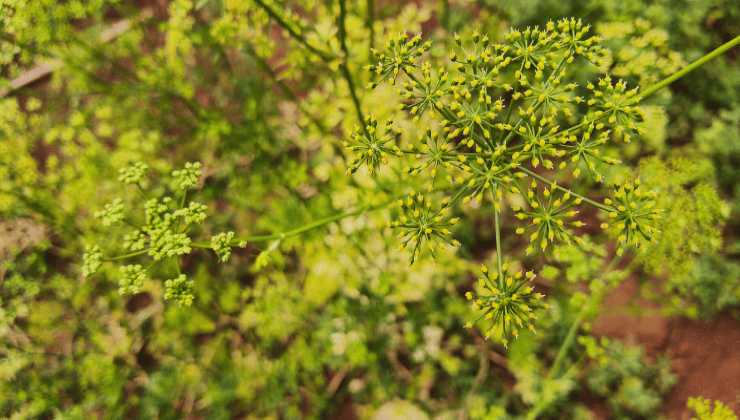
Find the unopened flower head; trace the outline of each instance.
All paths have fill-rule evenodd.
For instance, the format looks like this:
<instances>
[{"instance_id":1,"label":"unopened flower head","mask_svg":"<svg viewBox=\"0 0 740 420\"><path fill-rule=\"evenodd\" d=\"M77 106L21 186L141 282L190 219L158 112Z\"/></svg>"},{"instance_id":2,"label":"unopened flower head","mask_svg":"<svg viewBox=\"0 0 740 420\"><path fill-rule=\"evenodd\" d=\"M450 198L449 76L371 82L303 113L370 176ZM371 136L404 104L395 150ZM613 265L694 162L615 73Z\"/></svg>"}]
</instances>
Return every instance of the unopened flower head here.
<instances>
[{"instance_id":1,"label":"unopened flower head","mask_svg":"<svg viewBox=\"0 0 740 420\"><path fill-rule=\"evenodd\" d=\"M142 182L148 170L148 165L142 162L132 162L129 166L119 169L119 175L118 180L126 184L138 184Z\"/></svg>"},{"instance_id":2,"label":"unopened flower head","mask_svg":"<svg viewBox=\"0 0 740 420\"><path fill-rule=\"evenodd\" d=\"M165 292L164 296L165 300L176 302L179 306L191 306L194 300L193 281L183 274L182 274L172 279L166 280L164 284L165 288Z\"/></svg>"},{"instance_id":3,"label":"unopened flower head","mask_svg":"<svg viewBox=\"0 0 740 420\"><path fill-rule=\"evenodd\" d=\"M131 265L126 265L121 267L121 276L119 282L119 293L123 295L139 293L142 289L147 276L146 270L140 264L135 264Z\"/></svg>"},{"instance_id":4,"label":"unopened flower head","mask_svg":"<svg viewBox=\"0 0 740 420\"><path fill-rule=\"evenodd\" d=\"M186 190L195 188L201 176L201 166L200 162L189 162L185 164L184 168L176 170L172 172L172 178L173 178L175 187L179 189Z\"/></svg>"}]
</instances>

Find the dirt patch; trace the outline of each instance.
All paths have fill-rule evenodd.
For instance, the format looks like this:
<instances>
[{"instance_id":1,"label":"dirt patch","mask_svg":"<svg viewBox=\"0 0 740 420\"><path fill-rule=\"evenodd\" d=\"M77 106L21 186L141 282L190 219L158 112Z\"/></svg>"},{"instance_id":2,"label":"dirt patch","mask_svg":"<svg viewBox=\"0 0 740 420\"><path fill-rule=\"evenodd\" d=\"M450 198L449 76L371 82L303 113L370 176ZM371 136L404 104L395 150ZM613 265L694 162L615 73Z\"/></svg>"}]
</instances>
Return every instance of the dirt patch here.
<instances>
[{"instance_id":1,"label":"dirt patch","mask_svg":"<svg viewBox=\"0 0 740 420\"><path fill-rule=\"evenodd\" d=\"M665 350L672 360L672 366L679 376L679 381L665 400L664 412L670 419L689 419L684 406L688 397L700 395L708 398L722 401L736 412L740 412L740 322L727 315L711 321L694 321L686 319L671 319L669 330L670 331Z\"/></svg>"},{"instance_id":2,"label":"dirt patch","mask_svg":"<svg viewBox=\"0 0 740 420\"><path fill-rule=\"evenodd\" d=\"M659 313L657 304L639 297L639 284L635 279L626 280L605 301L606 312L595 321L593 327L594 334L617 338L629 343L642 345L650 358L666 353L671 359L672 367L679 380L664 401L663 413L670 419L682 420L691 418L686 408L686 400L692 396L701 396L723 402L736 412L740 412L740 322L727 314L710 321L700 321L683 318L666 318Z\"/></svg>"}]
</instances>

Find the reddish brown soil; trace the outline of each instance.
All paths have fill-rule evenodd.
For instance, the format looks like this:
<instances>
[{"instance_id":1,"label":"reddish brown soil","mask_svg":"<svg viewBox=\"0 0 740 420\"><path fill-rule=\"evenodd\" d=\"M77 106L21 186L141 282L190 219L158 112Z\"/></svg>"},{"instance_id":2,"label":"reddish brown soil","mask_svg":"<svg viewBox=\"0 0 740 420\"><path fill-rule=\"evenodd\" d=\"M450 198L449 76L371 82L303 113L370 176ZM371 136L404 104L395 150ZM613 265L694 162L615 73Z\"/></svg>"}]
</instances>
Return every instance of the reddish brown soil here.
<instances>
[{"instance_id":1,"label":"reddish brown soil","mask_svg":"<svg viewBox=\"0 0 740 420\"><path fill-rule=\"evenodd\" d=\"M684 318L665 318L658 313L656 304L639 297L639 288L636 280L627 280L608 297L605 306L608 310L594 322L593 329L595 334L618 338L628 342L642 345L650 356L666 354L671 358L673 370L678 377L677 383L665 400L663 412L668 419L682 420L691 418L686 409L686 400L693 395L722 401L736 412L740 412L740 322L725 314L711 321L697 321ZM639 304L642 313L629 309Z\"/></svg>"}]
</instances>

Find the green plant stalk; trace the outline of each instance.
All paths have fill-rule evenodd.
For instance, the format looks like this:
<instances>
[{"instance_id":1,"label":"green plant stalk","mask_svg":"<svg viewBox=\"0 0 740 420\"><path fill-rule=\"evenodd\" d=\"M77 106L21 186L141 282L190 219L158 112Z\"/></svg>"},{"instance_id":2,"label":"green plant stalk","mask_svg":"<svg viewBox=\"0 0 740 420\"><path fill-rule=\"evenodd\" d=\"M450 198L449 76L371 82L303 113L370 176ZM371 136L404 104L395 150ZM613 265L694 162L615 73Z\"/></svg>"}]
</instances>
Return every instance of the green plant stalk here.
<instances>
[{"instance_id":1,"label":"green plant stalk","mask_svg":"<svg viewBox=\"0 0 740 420\"><path fill-rule=\"evenodd\" d=\"M445 30L449 30L450 22L450 7L449 0L440 0L440 5L439 6L441 10L440 15L440 24Z\"/></svg>"},{"instance_id":2,"label":"green plant stalk","mask_svg":"<svg viewBox=\"0 0 740 420\"><path fill-rule=\"evenodd\" d=\"M372 57L371 51L374 47L375 41L375 36L374 25L375 13L374 0L366 0L366 20L365 24L369 33L369 41L368 45L369 49L368 53L368 57Z\"/></svg>"},{"instance_id":3,"label":"green plant stalk","mask_svg":"<svg viewBox=\"0 0 740 420\"><path fill-rule=\"evenodd\" d=\"M585 317L587 309L590 305L586 303L579 312L569 329L564 340L555 357L553 364L547 374L546 379L550 379L559 372L567 354L575 339L578 330Z\"/></svg>"},{"instance_id":4,"label":"green plant stalk","mask_svg":"<svg viewBox=\"0 0 740 420\"><path fill-rule=\"evenodd\" d=\"M313 115L307 110L298 96L284 81L280 80L278 76L268 63L258 54L251 44L245 42L244 49L256 62L262 70L273 82L278 87L285 97L294 102L300 111L304 113L320 132L327 133L327 129L323 124L320 119Z\"/></svg>"},{"instance_id":5,"label":"green plant stalk","mask_svg":"<svg viewBox=\"0 0 740 420\"><path fill-rule=\"evenodd\" d=\"M709 61L721 55L740 43L740 34L731 40L725 43L691 63L685 67L646 89L642 94L637 97L636 102L639 102L655 93L657 91L665 87L700 67Z\"/></svg>"},{"instance_id":6,"label":"green plant stalk","mask_svg":"<svg viewBox=\"0 0 740 420\"><path fill-rule=\"evenodd\" d=\"M371 136L366 127L366 119L363 114L361 104L357 95L354 82L348 66L349 50L346 41L347 37L345 19L346 21L346 0L339 0L338 33L341 48L343 53L343 57L340 66L340 71L348 86L355 111L361 127L366 137L370 138Z\"/></svg>"},{"instance_id":7,"label":"green plant stalk","mask_svg":"<svg viewBox=\"0 0 740 420\"><path fill-rule=\"evenodd\" d=\"M369 204L341 212L318 219L309 223L287 231L270 234L249 236L232 240L230 246L235 246L246 241L247 243L264 242L275 240L280 240L299 235L306 232L316 229L347 218L356 216L383 209L407 195L408 194L398 194L389 199L378 204ZM195 242L190 245L196 248L210 249L212 245L205 243ZM434 189L430 192L437 192L445 190L450 186L443 186Z\"/></svg>"},{"instance_id":8,"label":"green plant stalk","mask_svg":"<svg viewBox=\"0 0 740 420\"><path fill-rule=\"evenodd\" d=\"M276 234L250 236L232 241L234 245L244 241L248 242L262 242L287 238L299 235L305 232L313 230L347 218L360 215L369 212L379 210L385 208L399 199L395 197L380 204L371 205L367 205L321 218L302 226L284 232L274 233Z\"/></svg>"},{"instance_id":9,"label":"green plant stalk","mask_svg":"<svg viewBox=\"0 0 740 420\"><path fill-rule=\"evenodd\" d=\"M275 20L277 24L287 31L289 35L305 47L309 51L325 62L329 62L334 58L332 54L326 52L310 44L303 35L299 33L274 10L263 1L265 0L254 0L271 18Z\"/></svg>"},{"instance_id":10,"label":"green plant stalk","mask_svg":"<svg viewBox=\"0 0 740 420\"><path fill-rule=\"evenodd\" d=\"M579 194L567 188L563 187L544 177L524 167L519 167L518 169L532 177L537 179L546 184L551 185L555 188L568 193L583 200L583 201L596 207L602 210L610 213L613 209L607 206L589 198Z\"/></svg>"},{"instance_id":11,"label":"green plant stalk","mask_svg":"<svg viewBox=\"0 0 740 420\"><path fill-rule=\"evenodd\" d=\"M134 251L130 253L120 255L112 257L104 258L103 257L103 261L108 261L106 262L122 260L145 254L150 250L148 249L144 249L142 250Z\"/></svg>"},{"instance_id":12,"label":"green plant stalk","mask_svg":"<svg viewBox=\"0 0 740 420\"><path fill-rule=\"evenodd\" d=\"M588 311L593 305L594 301L604 296L596 294L591 294L587 302L582 307L575 319L569 328L565 338L558 351L552 366L545 377L545 381L552 379L558 375L569 351L575 342L578 330L585 319ZM549 407L549 402L536 404L527 414L526 420L535 420L543 411ZM607 273L613 270L616 265L623 259L614 257L604 268L602 272Z\"/></svg>"},{"instance_id":13,"label":"green plant stalk","mask_svg":"<svg viewBox=\"0 0 740 420\"><path fill-rule=\"evenodd\" d=\"M495 236L496 246L497 260L498 276L499 282L503 281L503 272L502 251L500 229L499 214L499 210L496 209L496 199L493 191L491 192L493 207L494 205L494 220Z\"/></svg>"}]
</instances>

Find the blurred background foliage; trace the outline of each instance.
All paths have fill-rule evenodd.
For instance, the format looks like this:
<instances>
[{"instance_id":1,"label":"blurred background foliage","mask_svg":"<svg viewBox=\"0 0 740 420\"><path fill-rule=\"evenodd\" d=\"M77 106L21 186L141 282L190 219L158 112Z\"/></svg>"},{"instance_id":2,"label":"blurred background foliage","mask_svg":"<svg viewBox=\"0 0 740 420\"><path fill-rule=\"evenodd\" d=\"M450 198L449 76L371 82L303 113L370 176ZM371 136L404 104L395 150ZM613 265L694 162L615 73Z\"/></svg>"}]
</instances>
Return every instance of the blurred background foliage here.
<instances>
[{"instance_id":1,"label":"blurred background foliage","mask_svg":"<svg viewBox=\"0 0 740 420\"><path fill-rule=\"evenodd\" d=\"M279 18L313 44L342 57L336 34L338 6L332 1L217 0L127 1L1 0L0 15L0 189L0 415L10 418L418 418L519 418L537 406L543 418L593 418L595 400L614 418L655 418L676 379L666 358L648 358L641 347L591 335L587 327L579 330L562 375L545 374L576 316L594 320L603 310L602 297L625 277L640 278L645 295L656 299L664 315L707 319L740 308L740 171L740 70L735 49L663 90L644 105L646 136L612 151L629 165L609 170L608 179L620 179L636 168L667 210L659 245L636 252L627 265L609 265L614 250L607 246L559 247L550 261L532 261L543 268L539 288L547 292L550 303L534 334L524 334L508 351L462 326L473 316L463 294L473 282L478 265L494 261L491 217L471 207L455 233L462 243L460 251L420 257L412 267L388 228L388 210L373 212L270 244L237 249L225 265L207 251L187 256L181 264L195 284L195 303L186 309L162 301L163 284L151 281L135 296L120 296L114 269L83 280L79 260L87 243L110 243L111 235L91 216L120 193L117 171L131 161L142 161L163 174L194 160L204 163L204 178L197 198L211 209L203 234L232 230L241 233L282 232L360 203L414 190L415 178L401 178L395 166L373 178L365 172L346 176L347 158L341 145L356 124L349 90L338 75L339 61L320 62L275 24ZM496 40L510 27L540 24L567 15L590 21L611 51L598 68L635 84L650 85L739 33L740 3L729 0L530 0L526 1L445 0L416 2L348 2L349 69L360 88L362 104L380 120L393 119L407 137L420 136L420 128L395 106L399 95L389 87L367 90L370 49L402 31L436 40L430 54L444 57L451 33L481 31ZM12 81L40 63L62 63L47 79L15 90ZM512 254L526 245L508 232L505 241ZM124 19L127 28L111 38L110 26ZM711 410L711 404L696 399L694 410ZM142 199L132 193L124 202L131 205ZM584 82L595 70L583 67Z\"/></svg>"}]
</instances>

